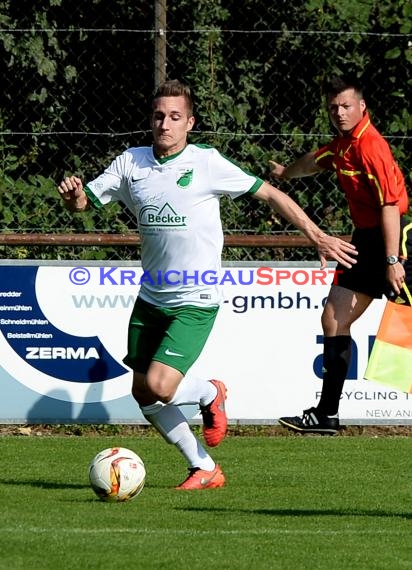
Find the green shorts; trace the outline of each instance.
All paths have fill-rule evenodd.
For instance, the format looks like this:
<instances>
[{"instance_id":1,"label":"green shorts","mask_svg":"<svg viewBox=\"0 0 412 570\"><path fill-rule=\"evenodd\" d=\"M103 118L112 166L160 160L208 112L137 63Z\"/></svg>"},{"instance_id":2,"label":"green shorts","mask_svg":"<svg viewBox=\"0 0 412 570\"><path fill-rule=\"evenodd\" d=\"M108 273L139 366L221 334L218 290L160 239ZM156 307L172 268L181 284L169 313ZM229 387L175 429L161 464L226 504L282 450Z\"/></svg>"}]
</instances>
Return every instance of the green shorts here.
<instances>
[{"instance_id":1,"label":"green shorts","mask_svg":"<svg viewBox=\"0 0 412 570\"><path fill-rule=\"evenodd\" d=\"M130 318L128 332L128 352L123 362L137 372L146 373L152 360L161 362L178 370L184 375L198 358L212 330L218 311L219 307L203 307L185 306L172 308L158 307L144 301L138 297L135 304Z\"/></svg>"}]
</instances>

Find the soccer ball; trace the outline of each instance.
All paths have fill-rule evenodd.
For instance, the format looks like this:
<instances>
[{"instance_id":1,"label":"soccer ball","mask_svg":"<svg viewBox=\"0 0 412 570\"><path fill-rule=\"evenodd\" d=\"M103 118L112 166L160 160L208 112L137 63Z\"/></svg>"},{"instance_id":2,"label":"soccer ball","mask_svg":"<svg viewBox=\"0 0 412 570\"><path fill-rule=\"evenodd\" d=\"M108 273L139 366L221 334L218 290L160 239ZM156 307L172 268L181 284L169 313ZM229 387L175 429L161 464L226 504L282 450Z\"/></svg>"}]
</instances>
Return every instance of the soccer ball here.
<instances>
[{"instance_id":1,"label":"soccer ball","mask_svg":"<svg viewBox=\"0 0 412 570\"><path fill-rule=\"evenodd\" d=\"M94 457L89 466L89 478L90 484L93 490L100 499L107 502L124 502L133 499L139 495L144 486L146 473L144 463L140 457L134 452L126 448L118 447L111 447L100 452Z\"/></svg>"}]
</instances>

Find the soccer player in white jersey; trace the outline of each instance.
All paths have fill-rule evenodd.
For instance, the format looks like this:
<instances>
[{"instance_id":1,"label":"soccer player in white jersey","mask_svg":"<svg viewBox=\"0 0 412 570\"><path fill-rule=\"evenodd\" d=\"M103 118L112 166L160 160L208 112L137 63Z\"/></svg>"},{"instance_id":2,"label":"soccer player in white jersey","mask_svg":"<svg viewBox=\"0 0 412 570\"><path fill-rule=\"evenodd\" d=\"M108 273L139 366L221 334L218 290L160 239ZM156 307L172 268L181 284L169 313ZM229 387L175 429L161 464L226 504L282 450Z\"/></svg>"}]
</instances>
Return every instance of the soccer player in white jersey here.
<instances>
[{"instance_id":1,"label":"soccer player in white jersey","mask_svg":"<svg viewBox=\"0 0 412 570\"><path fill-rule=\"evenodd\" d=\"M202 276L208 271L220 273L223 238L219 206L221 196L226 195L234 198L247 193L266 203L306 235L317 249L323 268L329 258L349 267L356 262L356 252L353 246L341 239L327 235L310 220L299 206L283 192L257 177L246 172L211 147L189 144L187 138L194 125L193 104L189 87L176 80L169 80L160 85L153 98L151 123L154 146L130 148L117 157L103 173L85 186L79 176L68 176L60 183L58 190L67 208L73 212L81 212L91 205L99 208L113 201L121 201L136 217L142 243L142 267L144 272L141 287L129 321L127 355L123 361L133 370L132 394L148 422L153 425L168 443L175 445L187 461L189 474L176 490L192 490L223 487L226 477L193 432L179 406L198 403L203 420L203 436L208 447L215 447L221 442L227 432L227 419L225 410L226 388L221 380L196 377L186 373L199 356L211 331L222 299L218 285L210 284Z\"/></svg>"}]
</instances>

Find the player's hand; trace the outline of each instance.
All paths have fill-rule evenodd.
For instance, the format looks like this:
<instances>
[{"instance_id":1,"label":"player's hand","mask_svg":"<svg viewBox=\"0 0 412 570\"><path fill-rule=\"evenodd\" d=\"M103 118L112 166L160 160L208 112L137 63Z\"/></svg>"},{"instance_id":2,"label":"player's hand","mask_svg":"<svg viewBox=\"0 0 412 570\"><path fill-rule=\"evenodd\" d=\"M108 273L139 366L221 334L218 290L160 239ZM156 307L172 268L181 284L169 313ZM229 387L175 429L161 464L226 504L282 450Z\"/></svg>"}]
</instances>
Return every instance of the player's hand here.
<instances>
[{"instance_id":1,"label":"player's hand","mask_svg":"<svg viewBox=\"0 0 412 570\"><path fill-rule=\"evenodd\" d=\"M356 257L358 253L354 245L342 239L324 234L323 233L317 244L317 248L321 264L321 269L325 268L328 260L333 260L338 262L347 268L350 268L357 263Z\"/></svg>"},{"instance_id":2,"label":"player's hand","mask_svg":"<svg viewBox=\"0 0 412 570\"><path fill-rule=\"evenodd\" d=\"M402 263L397 263L392 265L388 265L387 268L386 276L391 288L397 296L399 295L405 279L405 270Z\"/></svg>"},{"instance_id":3,"label":"player's hand","mask_svg":"<svg viewBox=\"0 0 412 570\"><path fill-rule=\"evenodd\" d=\"M64 200L71 200L82 195L83 189L83 184L81 179L75 176L65 177L58 187L58 191Z\"/></svg>"},{"instance_id":4,"label":"player's hand","mask_svg":"<svg viewBox=\"0 0 412 570\"><path fill-rule=\"evenodd\" d=\"M82 180L78 177L74 176L69 176L64 179L57 188L60 195L64 201L67 208L74 212L86 209L88 202L88 200L83 188Z\"/></svg>"},{"instance_id":5,"label":"player's hand","mask_svg":"<svg viewBox=\"0 0 412 570\"><path fill-rule=\"evenodd\" d=\"M269 160L269 164L271 169L270 172L270 176L273 178L278 179L282 179L284 170L285 170L285 166L282 165L274 161Z\"/></svg>"}]
</instances>

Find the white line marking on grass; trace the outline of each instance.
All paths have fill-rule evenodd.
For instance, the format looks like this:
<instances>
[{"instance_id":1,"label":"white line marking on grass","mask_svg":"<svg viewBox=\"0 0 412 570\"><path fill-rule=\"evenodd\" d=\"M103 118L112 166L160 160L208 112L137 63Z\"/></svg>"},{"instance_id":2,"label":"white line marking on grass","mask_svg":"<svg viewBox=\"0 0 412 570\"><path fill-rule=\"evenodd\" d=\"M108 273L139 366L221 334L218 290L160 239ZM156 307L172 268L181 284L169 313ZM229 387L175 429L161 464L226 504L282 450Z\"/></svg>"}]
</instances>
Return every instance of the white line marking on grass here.
<instances>
[{"instance_id":1,"label":"white line marking on grass","mask_svg":"<svg viewBox=\"0 0 412 570\"><path fill-rule=\"evenodd\" d=\"M365 530L359 529L317 530L309 529L282 529L278 528L268 529L238 529L230 530L212 529L208 530L180 529L167 529L163 528L153 529L141 528L137 529L125 528L79 528L61 527L63 528L29 527L20 526L12 527L0 528L0 533L14 533L19 532L39 534L84 534L82 535L114 534L149 535L153 534L188 535L198 536L211 535L260 535L264 534L271 535L340 535L344 534L371 535L383 534L388 535L400 535L400 530L376 529ZM405 532L410 533L410 529L405 529Z\"/></svg>"}]
</instances>

